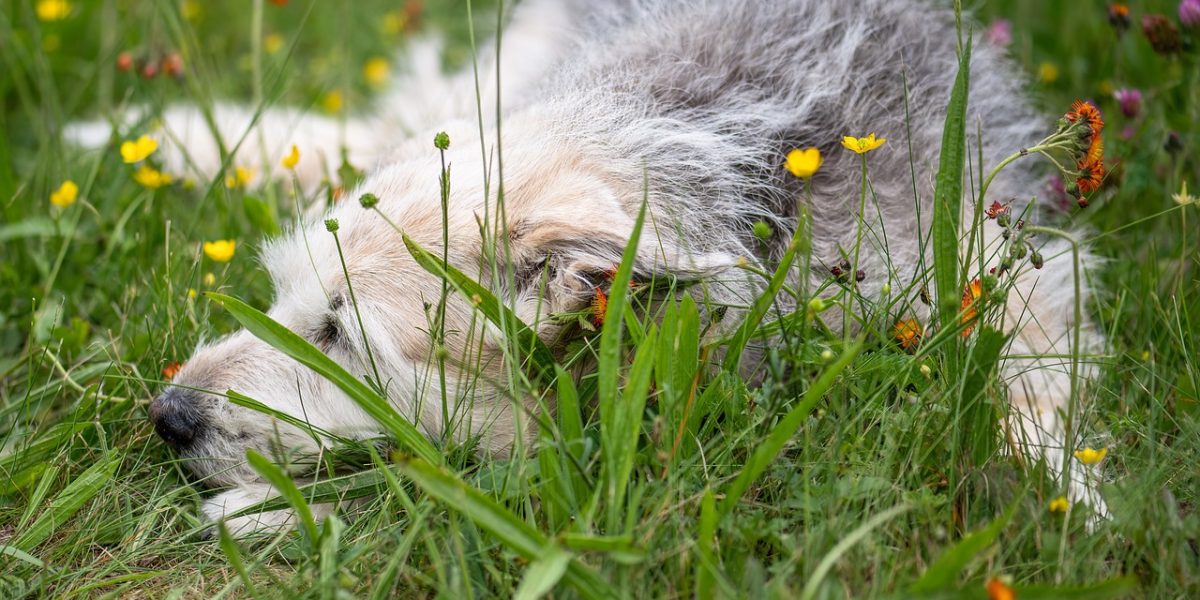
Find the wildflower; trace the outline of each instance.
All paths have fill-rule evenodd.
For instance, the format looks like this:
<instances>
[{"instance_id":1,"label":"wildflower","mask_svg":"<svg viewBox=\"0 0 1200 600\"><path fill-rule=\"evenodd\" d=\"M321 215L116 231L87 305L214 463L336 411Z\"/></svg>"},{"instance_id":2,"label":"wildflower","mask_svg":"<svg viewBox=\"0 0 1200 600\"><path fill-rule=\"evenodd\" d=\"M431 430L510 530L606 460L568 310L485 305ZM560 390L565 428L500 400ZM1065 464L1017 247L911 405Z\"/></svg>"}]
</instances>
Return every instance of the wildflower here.
<instances>
[{"instance_id":1,"label":"wildflower","mask_svg":"<svg viewBox=\"0 0 1200 600\"><path fill-rule=\"evenodd\" d=\"M592 322L597 327L602 327L608 306L608 297L605 292L596 286L594 297L591 304Z\"/></svg>"},{"instance_id":2,"label":"wildflower","mask_svg":"<svg viewBox=\"0 0 1200 600\"><path fill-rule=\"evenodd\" d=\"M1187 181L1183 181L1181 188L1181 191L1177 194L1172 195L1173 200L1178 204L1183 205L1195 204L1199 199L1188 194Z\"/></svg>"},{"instance_id":3,"label":"wildflower","mask_svg":"<svg viewBox=\"0 0 1200 600\"><path fill-rule=\"evenodd\" d=\"M975 278L965 287L961 303L962 315L959 322L965 326L961 335L966 338L973 330L974 326L973 322L977 316L977 304L983 294L982 284L979 278Z\"/></svg>"},{"instance_id":4,"label":"wildflower","mask_svg":"<svg viewBox=\"0 0 1200 600\"><path fill-rule=\"evenodd\" d=\"M1143 33L1156 53L1167 55L1179 52L1182 46L1178 29L1168 18L1162 15L1153 14L1143 16L1141 24Z\"/></svg>"},{"instance_id":5,"label":"wildflower","mask_svg":"<svg viewBox=\"0 0 1200 600\"><path fill-rule=\"evenodd\" d=\"M1105 168L1102 162L1083 162L1078 165L1079 169L1079 174L1076 183L1080 192L1086 194L1096 191L1103 183L1105 172Z\"/></svg>"},{"instance_id":6,"label":"wildflower","mask_svg":"<svg viewBox=\"0 0 1200 600\"><path fill-rule=\"evenodd\" d=\"M843 136L842 145L846 148L856 153L861 155L876 149L884 144L887 139L881 138L876 139L876 133L872 133L865 137L856 138L851 136Z\"/></svg>"},{"instance_id":7,"label":"wildflower","mask_svg":"<svg viewBox=\"0 0 1200 600\"><path fill-rule=\"evenodd\" d=\"M203 17L203 9L199 0L184 0L180 6L180 12L184 19L193 22L197 22Z\"/></svg>"},{"instance_id":8,"label":"wildflower","mask_svg":"<svg viewBox=\"0 0 1200 600\"><path fill-rule=\"evenodd\" d=\"M162 370L162 375L167 381L171 381L178 373L182 369L182 364L178 362L170 362Z\"/></svg>"},{"instance_id":9,"label":"wildflower","mask_svg":"<svg viewBox=\"0 0 1200 600\"><path fill-rule=\"evenodd\" d=\"M386 59L379 57L374 57L364 63L363 70L363 76L365 81L370 85L374 87L379 87L386 83L389 75L389 65Z\"/></svg>"},{"instance_id":10,"label":"wildflower","mask_svg":"<svg viewBox=\"0 0 1200 600\"><path fill-rule=\"evenodd\" d=\"M173 180L171 176L148 165L143 164L134 172L133 177L136 182L149 189L157 189L170 184Z\"/></svg>"},{"instance_id":11,"label":"wildflower","mask_svg":"<svg viewBox=\"0 0 1200 600\"><path fill-rule=\"evenodd\" d=\"M337 219L326 219L324 222L325 227L328 232L334 233L338 231L339 227L339 223Z\"/></svg>"},{"instance_id":12,"label":"wildflower","mask_svg":"<svg viewBox=\"0 0 1200 600\"><path fill-rule=\"evenodd\" d=\"M197 290L194 288L188 288L186 294L188 299L191 300L196 298L198 294Z\"/></svg>"},{"instance_id":13,"label":"wildflower","mask_svg":"<svg viewBox=\"0 0 1200 600\"><path fill-rule=\"evenodd\" d=\"M344 103L343 97L340 91L334 90L326 93L322 100L322 108L328 113L338 113L342 110Z\"/></svg>"},{"instance_id":14,"label":"wildflower","mask_svg":"<svg viewBox=\"0 0 1200 600\"><path fill-rule=\"evenodd\" d=\"M1007 205L1002 205L999 201L995 201L985 210L985 214L988 219L995 219L1000 216L1008 214L1011 208Z\"/></svg>"},{"instance_id":15,"label":"wildflower","mask_svg":"<svg viewBox=\"0 0 1200 600\"><path fill-rule=\"evenodd\" d=\"M929 378L932 376L932 371L931 367L927 364L922 363L919 368L919 371L924 377Z\"/></svg>"},{"instance_id":16,"label":"wildflower","mask_svg":"<svg viewBox=\"0 0 1200 600\"><path fill-rule=\"evenodd\" d=\"M896 340L903 349L908 350L915 349L919 344L923 336L923 331L919 322L914 319L906 319L895 322L891 332L892 337Z\"/></svg>"},{"instance_id":17,"label":"wildflower","mask_svg":"<svg viewBox=\"0 0 1200 600\"><path fill-rule=\"evenodd\" d=\"M382 20L381 27L384 33L388 35L396 35L404 31L409 22L406 13L402 10L398 10L385 15Z\"/></svg>"},{"instance_id":18,"label":"wildflower","mask_svg":"<svg viewBox=\"0 0 1200 600\"><path fill-rule=\"evenodd\" d=\"M135 140L128 140L122 143L120 150L121 155L125 163L130 164L136 163L145 159L157 149L158 145L157 141L147 135L143 135Z\"/></svg>"},{"instance_id":19,"label":"wildflower","mask_svg":"<svg viewBox=\"0 0 1200 600\"><path fill-rule=\"evenodd\" d=\"M1128 6L1122 3L1113 3L1108 6L1108 19L1110 23L1119 33L1123 33L1131 25L1130 10Z\"/></svg>"},{"instance_id":20,"label":"wildflower","mask_svg":"<svg viewBox=\"0 0 1200 600\"><path fill-rule=\"evenodd\" d=\"M298 163L300 156L298 148L295 144L293 144L288 155L281 160L281 165L286 169L294 169Z\"/></svg>"},{"instance_id":21,"label":"wildflower","mask_svg":"<svg viewBox=\"0 0 1200 600\"><path fill-rule=\"evenodd\" d=\"M818 148L812 147L805 149L794 149L789 152L786 158L785 168L793 175L802 179L809 179L814 175L823 163L823 159Z\"/></svg>"},{"instance_id":22,"label":"wildflower","mask_svg":"<svg viewBox=\"0 0 1200 600\"><path fill-rule=\"evenodd\" d=\"M447 133L442 131L435 134L434 145L438 150L444 151L448 149L450 144L450 139Z\"/></svg>"},{"instance_id":23,"label":"wildflower","mask_svg":"<svg viewBox=\"0 0 1200 600\"><path fill-rule=\"evenodd\" d=\"M820 354L821 361L827 363L832 361L836 357L832 350L828 349L824 349Z\"/></svg>"},{"instance_id":24,"label":"wildflower","mask_svg":"<svg viewBox=\"0 0 1200 600\"><path fill-rule=\"evenodd\" d=\"M1038 68L1038 80L1047 84L1053 84L1059 77L1059 69L1053 62L1042 62Z\"/></svg>"},{"instance_id":25,"label":"wildflower","mask_svg":"<svg viewBox=\"0 0 1200 600\"><path fill-rule=\"evenodd\" d=\"M360 197L359 202L363 208L369 209L377 205L380 199L375 195L371 193L365 193Z\"/></svg>"},{"instance_id":26,"label":"wildflower","mask_svg":"<svg viewBox=\"0 0 1200 600\"><path fill-rule=\"evenodd\" d=\"M1104 126L1102 115L1098 108L1091 101L1076 100L1072 105L1070 111L1065 115L1068 121L1072 123L1081 121L1087 124L1090 129L1092 134L1097 135L1100 133Z\"/></svg>"},{"instance_id":27,"label":"wildflower","mask_svg":"<svg viewBox=\"0 0 1200 600\"><path fill-rule=\"evenodd\" d=\"M1048 509L1053 513L1066 513L1070 505L1068 499L1064 496L1059 496L1049 502Z\"/></svg>"},{"instance_id":28,"label":"wildflower","mask_svg":"<svg viewBox=\"0 0 1200 600\"><path fill-rule=\"evenodd\" d=\"M122 72L128 72L133 69L134 59L131 53L127 52L122 52L118 54L115 65L118 70Z\"/></svg>"},{"instance_id":29,"label":"wildflower","mask_svg":"<svg viewBox=\"0 0 1200 600\"><path fill-rule=\"evenodd\" d=\"M826 301L819 297L815 297L810 300L808 304L808 308L811 312L815 313L819 313L824 311L827 307Z\"/></svg>"},{"instance_id":30,"label":"wildflower","mask_svg":"<svg viewBox=\"0 0 1200 600\"><path fill-rule=\"evenodd\" d=\"M183 76L184 68L183 60L180 54L176 52L172 52L163 58L161 62L161 66L162 70L166 75L178 78Z\"/></svg>"},{"instance_id":31,"label":"wildflower","mask_svg":"<svg viewBox=\"0 0 1200 600\"><path fill-rule=\"evenodd\" d=\"M1140 113L1143 98L1141 92L1136 89L1122 88L1114 92L1114 97L1119 104L1122 113L1128 118L1134 118Z\"/></svg>"},{"instance_id":32,"label":"wildflower","mask_svg":"<svg viewBox=\"0 0 1200 600\"><path fill-rule=\"evenodd\" d=\"M1015 592L1011 586L1000 578L992 577L987 582L985 587L989 600L1015 600L1016 596Z\"/></svg>"},{"instance_id":33,"label":"wildflower","mask_svg":"<svg viewBox=\"0 0 1200 600\"><path fill-rule=\"evenodd\" d=\"M1012 40L1012 26L1011 22L1005 19L997 19L986 28L983 34L984 40L989 44L996 47L1003 48L1008 47Z\"/></svg>"},{"instance_id":34,"label":"wildflower","mask_svg":"<svg viewBox=\"0 0 1200 600\"><path fill-rule=\"evenodd\" d=\"M276 54L281 50L284 44L284 39L280 34L276 33L267 34L263 39L263 50L268 54Z\"/></svg>"},{"instance_id":35,"label":"wildflower","mask_svg":"<svg viewBox=\"0 0 1200 600\"><path fill-rule=\"evenodd\" d=\"M49 199L51 204L60 208L65 208L75 203L78 195L78 186L72 180L65 180L58 189L52 192Z\"/></svg>"},{"instance_id":36,"label":"wildflower","mask_svg":"<svg viewBox=\"0 0 1200 600\"><path fill-rule=\"evenodd\" d=\"M70 15L72 8L71 4L66 0L39 0L36 5L35 11L39 20L47 22L60 20L64 19Z\"/></svg>"},{"instance_id":37,"label":"wildflower","mask_svg":"<svg viewBox=\"0 0 1200 600\"><path fill-rule=\"evenodd\" d=\"M288 0L270 0L273 5L280 7L286 7L288 3Z\"/></svg>"},{"instance_id":38,"label":"wildflower","mask_svg":"<svg viewBox=\"0 0 1200 600\"><path fill-rule=\"evenodd\" d=\"M764 221L760 220L753 223L752 232L755 237L761 241L768 241L774 233L770 225Z\"/></svg>"},{"instance_id":39,"label":"wildflower","mask_svg":"<svg viewBox=\"0 0 1200 600\"><path fill-rule=\"evenodd\" d=\"M231 189L247 187L252 181L254 174L250 169L240 166L235 166L233 174L227 176L225 182L227 188Z\"/></svg>"},{"instance_id":40,"label":"wildflower","mask_svg":"<svg viewBox=\"0 0 1200 600\"><path fill-rule=\"evenodd\" d=\"M236 244L236 240L218 240L209 242L207 241L203 243L203 250L206 256L213 261L222 263L229 262L233 257L235 252Z\"/></svg>"},{"instance_id":41,"label":"wildflower","mask_svg":"<svg viewBox=\"0 0 1200 600\"><path fill-rule=\"evenodd\" d=\"M211 272L207 272L203 277L203 282L206 287L213 287L216 283L216 278L215 274Z\"/></svg>"},{"instance_id":42,"label":"wildflower","mask_svg":"<svg viewBox=\"0 0 1200 600\"><path fill-rule=\"evenodd\" d=\"M1200 0L1182 0L1179 5L1178 12L1180 22L1186 27L1190 29L1195 29L1200 28Z\"/></svg>"},{"instance_id":43,"label":"wildflower","mask_svg":"<svg viewBox=\"0 0 1200 600\"><path fill-rule=\"evenodd\" d=\"M1091 142L1086 150L1082 159L1082 163L1102 165L1103 162L1104 146L1102 139L1098 136L1094 136Z\"/></svg>"},{"instance_id":44,"label":"wildflower","mask_svg":"<svg viewBox=\"0 0 1200 600\"><path fill-rule=\"evenodd\" d=\"M1097 464L1107 456L1108 448L1102 448L1098 450L1090 447L1085 447L1074 452L1074 456L1083 464L1089 466Z\"/></svg>"},{"instance_id":45,"label":"wildflower","mask_svg":"<svg viewBox=\"0 0 1200 600\"><path fill-rule=\"evenodd\" d=\"M147 62L143 67L141 73L142 77L148 80L152 79L156 77L158 73L158 67L155 63L151 62Z\"/></svg>"}]
</instances>

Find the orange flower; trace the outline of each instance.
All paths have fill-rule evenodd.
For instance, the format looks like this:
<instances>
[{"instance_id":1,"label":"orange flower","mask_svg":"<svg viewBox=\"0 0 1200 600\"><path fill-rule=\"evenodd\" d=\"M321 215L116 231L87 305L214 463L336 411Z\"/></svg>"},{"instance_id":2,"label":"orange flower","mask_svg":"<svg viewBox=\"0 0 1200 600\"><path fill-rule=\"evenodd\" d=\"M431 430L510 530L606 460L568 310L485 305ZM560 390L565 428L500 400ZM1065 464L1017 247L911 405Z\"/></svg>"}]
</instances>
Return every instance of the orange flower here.
<instances>
[{"instance_id":1,"label":"orange flower","mask_svg":"<svg viewBox=\"0 0 1200 600\"><path fill-rule=\"evenodd\" d=\"M914 319L907 319L896 322L892 329L891 334L898 342L903 349L908 350L916 348L919 344L923 336L923 330L919 322Z\"/></svg>"},{"instance_id":2,"label":"orange flower","mask_svg":"<svg viewBox=\"0 0 1200 600\"><path fill-rule=\"evenodd\" d=\"M168 381L172 380L182 368L182 364L178 362L171 362L162 369L162 376Z\"/></svg>"},{"instance_id":3,"label":"orange flower","mask_svg":"<svg viewBox=\"0 0 1200 600\"><path fill-rule=\"evenodd\" d=\"M604 291L597 287L595 290L595 295L591 304L592 320L595 326L599 327L603 326L604 320L608 305L608 297Z\"/></svg>"},{"instance_id":4,"label":"orange flower","mask_svg":"<svg viewBox=\"0 0 1200 600\"><path fill-rule=\"evenodd\" d=\"M1105 168L1102 161L1094 162L1083 161L1078 165L1080 169L1079 176L1076 183L1082 193L1090 193L1098 189L1102 185L1105 175Z\"/></svg>"},{"instance_id":5,"label":"orange flower","mask_svg":"<svg viewBox=\"0 0 1200 600\"><path fill-rule=\"evenodd\" d=\"M1015 600L1016 595L1013 589L1007 584L999 578L991 577L986 584L986 590L989 600Z\"/></svg>"},{"instance_id":6,"label":"orange flower","mask_svg":"<svg viewBox=\"0 0 1200 600\"><path fill-rule=\"evenodd\" d=\"M1094 135L1083 159L1082 159L1084 163L1095 164L1102 164L1104 147L1103 142L1100 136Z\"/></svg>"},{"instance_id":7,"label":"orange flower","mask_svg":"<svg viewBox=\"0 0 1200 600\"><path fill-rule=\"evenodd\" d=\"M1073 123L1081 120L1087 124L1091 129L1094 135L1099 135L1104 126L1102 115L1097 107L1089 101L1076 100L1072 105L1070 111L1065 115L1068 120Z\"/></svg>"},{"instance_id":8,"label":"orange flower","mask_svg":"<svg viewBox=\"0 0 1200 600\"><path fill-rule=\"evenodd\" d=\"M976 307L982 295L982 285L979 279L975 277L965 289L962 298L961 304L962 314L960 322L965 326L962 333L963 338L969 336L974 327L974 321L978 315Z\"/></svg>"}]
</instances>

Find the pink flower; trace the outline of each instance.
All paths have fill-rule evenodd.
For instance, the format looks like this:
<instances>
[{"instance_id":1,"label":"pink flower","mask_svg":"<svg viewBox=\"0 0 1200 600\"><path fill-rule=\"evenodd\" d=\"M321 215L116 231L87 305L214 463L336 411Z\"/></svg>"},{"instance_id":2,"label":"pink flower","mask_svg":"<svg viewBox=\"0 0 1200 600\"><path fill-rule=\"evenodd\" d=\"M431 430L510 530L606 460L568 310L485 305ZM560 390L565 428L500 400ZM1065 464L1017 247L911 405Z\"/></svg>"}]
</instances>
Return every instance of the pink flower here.
<instances>
[{"instance_id":1,"label":"pink flower","mask_svg":"<svg viewBox=\"0 0 1200 600\"><path fill-rule=\"evenodd\" d=\"M990 24L985 30L983 36L985 41L992 46L1003 48L1008 46L1012 40L1012 26L1011 22L1005 19L998 19ZM1195 1L1200 2L1200 0Z\"/></svg>"},{"instance_id":2,"label":"pink flower","mask_svg":"<svg viewBox=\"0 0 1200 600\"><path fill-rule=\"evenodd\" d=\"M1200 0L1181 0L1178 10L1179 18L1184 26L1190 28L1200 28Z\"/></svg>"},{"instance_id":3,"label":"pink flower","mask_svg":"<svg viewBox=\"0 0 1200 600\"><path fill-rule=\"evenodd\" d=\"M1142 106L1142 93L1136 89L1123 88L1115 91L1114 96L1118 103L1123 114L1129 118L1134 118L1139 114ZM1196 1L1200 4L1200 0Z\"/></svg>"}]
</instances>

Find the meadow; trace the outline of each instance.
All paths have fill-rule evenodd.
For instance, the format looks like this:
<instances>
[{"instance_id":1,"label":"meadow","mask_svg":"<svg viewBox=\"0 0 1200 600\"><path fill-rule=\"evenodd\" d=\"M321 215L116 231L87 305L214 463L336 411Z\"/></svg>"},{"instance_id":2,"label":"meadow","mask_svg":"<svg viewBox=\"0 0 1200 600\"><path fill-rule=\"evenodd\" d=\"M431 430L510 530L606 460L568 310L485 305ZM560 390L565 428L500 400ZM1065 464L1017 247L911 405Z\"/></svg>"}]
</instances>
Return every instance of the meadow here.
<instances>
[{"instance_id":1,"label":"meadow","mask_svg":"<svg viewBox=\"0 0 1200 600\"><path fill-rule=\"evenodd\" d=\"M623 267L616 272L604 323L572 351L594 358L599 367L575 381L566 375L572 361L550 358L482 291L481 316L515 332L512 353L525 361L519 390L557 400L534 450L509 460L480 460L471 449L397 436L374 445L343 440L326 456L316 483L294 482L268 460L254 465L287 493L275 506L346 500L335 517L262 539L236 539L202 521L197 510L205 494L150 426L146 407L199 342L248 324L330 378L346 377L257 315L272 295L253 253L257 243L279 233L294 216L290 185L249 175L209 181L140 173L121 158L122 133L99 151L71 147L62 131L73 120L111 117L122 107L239 100L259 106L290 105L337 117L362 112L394 77L409 42L431 32L446 37L446 68L464 67L497 29L496 2L459 0L290 0L6 0L0 4L0 557L0 597L426 597L1121 598L1191 598L1200 593L1200 270L1200 78L1200 1L1149 0L1121 8L1093 1L983 0L966 5L983 43L1004 45L1022 68L1049 129L1076 99L1093 100L1105 116L1107 176L1084 209L1051 179L1034 195L1060 213L1048 222L1079 227L1102 263L1093 276L1098 295L1088 307L1108 341L1095 380L1083 389L1082 445L1108 451L1099 466L1111 517L1090 527L1086 511L1058 503L1064 488L1039 464L1025 464L1005 450L999 419L1006 404L983 346L992 336L935 335L910 345L886 327L843 338L811 326L814 306L802 298L795 314L769 314L773 298L765 295L730 338L705 338L695 305L686 299L646 315ZM736 374L741 348L781 331L753 385ZM311 201L359 201L342 196L369 165L346 164ZM363 403L378 398L356 373L348 376ZM467 277L451 272L452 293L475 289ZM204 250L217 239L237 242L230 254Z\"/></svg>"}]
</instances>

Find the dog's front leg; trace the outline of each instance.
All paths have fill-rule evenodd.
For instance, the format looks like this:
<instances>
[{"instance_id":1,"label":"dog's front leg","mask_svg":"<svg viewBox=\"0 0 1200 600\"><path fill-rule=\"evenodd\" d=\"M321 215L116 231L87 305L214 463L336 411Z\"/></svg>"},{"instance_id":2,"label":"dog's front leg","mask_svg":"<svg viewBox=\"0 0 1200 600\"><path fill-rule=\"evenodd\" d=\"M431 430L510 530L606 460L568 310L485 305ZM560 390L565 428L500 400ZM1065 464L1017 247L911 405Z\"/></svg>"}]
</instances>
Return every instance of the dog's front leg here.
<instances>
[{"instance_id":1,"label":"dog's front leg","mask_svg":"<svg viewBox=\"0 0 1200 600\"><path fill-rule=\"evenodd\" d=\"M204 501L202 507L203 516L212 523L223 523L232 536L243 537L255 534L272 534L294 527L298 522L298 518L293 508L236 515L241 511L265 501L279 496L278 492L266 482L259 483L246 483L218 493ZM333 504L310 504L310 509L315 520L319 522L334 511Z\"/></svg>"}]
</instances>

